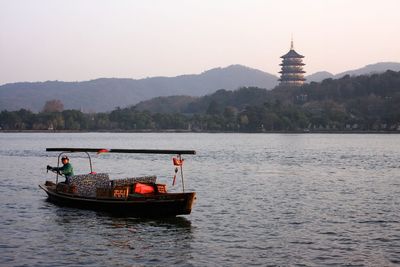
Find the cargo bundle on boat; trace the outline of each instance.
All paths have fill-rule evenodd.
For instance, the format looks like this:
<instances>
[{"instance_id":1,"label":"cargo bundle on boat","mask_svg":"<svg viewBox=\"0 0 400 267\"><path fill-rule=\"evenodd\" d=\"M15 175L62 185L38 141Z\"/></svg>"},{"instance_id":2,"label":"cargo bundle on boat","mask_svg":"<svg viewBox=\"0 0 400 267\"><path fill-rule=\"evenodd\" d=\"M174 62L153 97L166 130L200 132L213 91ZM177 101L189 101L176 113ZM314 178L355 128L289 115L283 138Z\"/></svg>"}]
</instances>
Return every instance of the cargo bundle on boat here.
<instances>
[{"instance_id":1,"label":"cargo bundle on boat","mask_svg":"<svg viewBox=\"0 0 400 267\"><path fill-rule=\"evenodd\" d=\"M52 168L48 166L48 170L57 170L55 181L48 181L38 186L47 193L49 201L58 205L109 212L113 214L137 217L163 217L190 214L196 196L196 192L185 192L183 172L183 162L182 155L194 155L196 151L190 150L160 150L138 149L113 149L91 148L47 148L46 151L53 152L59 152L58 157L57 166L60 166L60 158L66 153L85 153L89 159L90 172L86 174L73 175L66 180L69 182L59 182L60 168ZM180 171L181 177L182 189L182 193L169 193L165 184L161 184L157 183L157 177L153 175L140 177L135 177L120 179L111 179L107 173L94 173L90 153L134 153L157 154L168 154L177 155L173 159L175 170L174 182L175 184L176 174Z\"/></svg>"}]
</instances>

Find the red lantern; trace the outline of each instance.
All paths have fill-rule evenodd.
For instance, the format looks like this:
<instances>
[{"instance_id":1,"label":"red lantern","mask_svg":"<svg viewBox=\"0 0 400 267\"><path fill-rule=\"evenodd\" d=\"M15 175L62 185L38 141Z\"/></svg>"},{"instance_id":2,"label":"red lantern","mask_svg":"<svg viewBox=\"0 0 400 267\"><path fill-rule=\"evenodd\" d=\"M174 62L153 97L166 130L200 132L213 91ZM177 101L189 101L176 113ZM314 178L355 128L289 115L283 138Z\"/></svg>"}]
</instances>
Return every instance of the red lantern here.
<instances>
[{"instance_id":1,"label":"red lantern","mask_svg":"<svg viewBox=\"0 0 400 267\"><path fill-rule=\"evenodd\" d=\"M183 164L184 159L183 161L183 159L179 159L174 157L173 160L173 165L176 166L182 166Z\"/></svg>"}]
</instances>

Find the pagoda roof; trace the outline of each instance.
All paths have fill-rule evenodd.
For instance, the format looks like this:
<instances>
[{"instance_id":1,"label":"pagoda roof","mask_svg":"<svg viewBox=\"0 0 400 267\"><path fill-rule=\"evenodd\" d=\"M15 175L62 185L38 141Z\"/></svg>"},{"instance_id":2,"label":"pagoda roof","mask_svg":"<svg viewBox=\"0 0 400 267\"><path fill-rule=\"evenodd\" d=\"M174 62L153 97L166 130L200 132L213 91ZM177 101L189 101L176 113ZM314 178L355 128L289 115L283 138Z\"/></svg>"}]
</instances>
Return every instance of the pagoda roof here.
<instances>
[{"instance_id":1,"label":"pagoda roof","mask_svg":"<svg viewBox=\"0 0 400 267\"><path fill-rule=\"evenodd\" d=\"M296 67L300 67L305 65L304 63L300 63L296 62L297 63L288 62L290 63L287 62L279 64L281 66L291 67L290 66Z\"/></svg>"},{"instance_id":2,"label":"pagoda roof","mask_svg":"<svg viewBox=\"0 0 400 267\"><path fill-rule=\"evenodd\" d=\"M292 48L289 52L282 56L280 57L283 58L303 58L305 57L299 54L293 49Z\"/></svg>"},{"instance_id":3,"label":"pagoda roof","mask_svg":"<svg viewBox=\"0 0 400 267\"><path fill-rule=\"evenodd\" d=\"M278 81L285 82L300 82L304 81L303 82L307 80L304 78L285 78L287 77L278 79Z\"/></svg>"},{"instance_id":4,"label":"pagoda roof","mask_svg":"<svg viewBox=\"0 0 400 267\"><path fill-rule=\"evenodd\" d=\"M292 73L290 74L295 73L300 73L298 74L303 73L307 73L303 70L282 70L278 72L281 73Z\"/></svg>"}]
</instances>

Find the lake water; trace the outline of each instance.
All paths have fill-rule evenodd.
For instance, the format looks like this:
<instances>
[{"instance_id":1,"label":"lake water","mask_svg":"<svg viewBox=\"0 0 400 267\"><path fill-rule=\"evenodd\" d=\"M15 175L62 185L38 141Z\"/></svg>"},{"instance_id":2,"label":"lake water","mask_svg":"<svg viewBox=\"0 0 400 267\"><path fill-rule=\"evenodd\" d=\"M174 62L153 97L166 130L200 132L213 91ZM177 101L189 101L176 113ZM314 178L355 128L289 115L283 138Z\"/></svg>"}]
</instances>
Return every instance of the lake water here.
<instances>
[{"instance_id":1,"label":"lake water","mask_svg":"<svg viewBox=\"0 0 400 267\"><path fill-rule=\"evenodd\" d=\"M392 266L400 264L400 135L371 134L228 134L164 133L1 133L0 141L0 266L238 266ZM45 153L45 147L87 147L177 149L195 149L198 155L185 157L184 171L187 190L197 191L197 199L191 215L168 219L144 219L112 217L102 213L55 206L46 201L46 194L38 188L38 184L55 178L44 169L47 164L56 165L56 153ZM181 191L179 183L172 188L173 167L170 155L101 154L93 156L94 172L109 172L111 177L119 178L152 174L157 175L159 182L167 184L170 191ZM72 154L71 161L77 173L88 173L88 161L83 157Z\"/></svg>"}]
</instances>

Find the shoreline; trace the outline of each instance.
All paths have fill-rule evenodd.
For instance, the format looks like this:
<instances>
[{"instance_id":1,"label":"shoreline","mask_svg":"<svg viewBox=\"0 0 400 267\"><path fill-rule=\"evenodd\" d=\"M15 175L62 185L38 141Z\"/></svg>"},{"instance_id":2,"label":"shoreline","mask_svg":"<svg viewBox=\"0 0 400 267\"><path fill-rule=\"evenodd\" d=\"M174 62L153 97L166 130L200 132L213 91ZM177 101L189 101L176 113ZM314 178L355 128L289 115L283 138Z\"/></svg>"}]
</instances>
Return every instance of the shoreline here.
<instances>
[{"instance_id":1,"label":"shoreline","mask_svg":"<svg viewBox=\"0 0 400 267\"><path fill-rule=\"evenodd\" d=\"M216 134L221 133L244 134L244 133L251 134L275 134L279 133L284 134L337 134L400 134L400 131L323 131L319 130L309 131L274 131L252 132L214 131L198 131L176 130L95 130L91 131L81 130L0 130L0 133L214 133Z\"/></svg>"}]
</instances>

